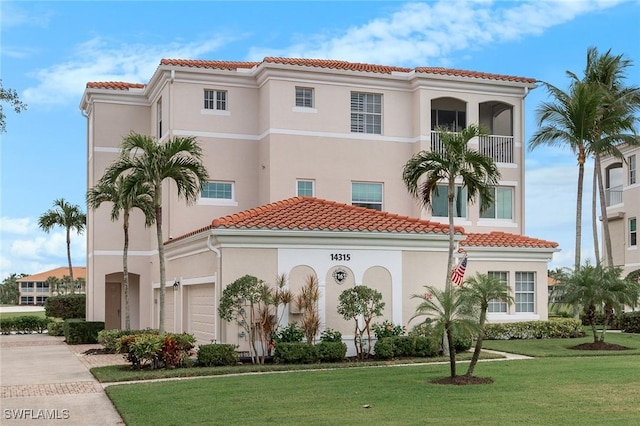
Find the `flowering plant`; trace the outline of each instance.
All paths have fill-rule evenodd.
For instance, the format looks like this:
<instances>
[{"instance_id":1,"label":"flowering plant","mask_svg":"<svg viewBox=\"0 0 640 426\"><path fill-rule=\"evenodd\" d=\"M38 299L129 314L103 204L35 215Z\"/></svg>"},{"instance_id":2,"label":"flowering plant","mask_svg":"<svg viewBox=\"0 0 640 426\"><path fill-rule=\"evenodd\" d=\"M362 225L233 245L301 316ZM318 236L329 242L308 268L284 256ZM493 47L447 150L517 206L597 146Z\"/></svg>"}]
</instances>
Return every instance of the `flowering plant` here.
<instances>
[{"instance_id":1,"label":"flowering plant","mask_svg":"<svg viewBox=\"0 0 640 426\"><path fill-rule=\"evenodd\" d=\"M373 324L372 328L377 339L385 337L398 336L405 334L405 327L400 325L396 325L386 320L381 324Z\"/></svg>"}]
</instances>

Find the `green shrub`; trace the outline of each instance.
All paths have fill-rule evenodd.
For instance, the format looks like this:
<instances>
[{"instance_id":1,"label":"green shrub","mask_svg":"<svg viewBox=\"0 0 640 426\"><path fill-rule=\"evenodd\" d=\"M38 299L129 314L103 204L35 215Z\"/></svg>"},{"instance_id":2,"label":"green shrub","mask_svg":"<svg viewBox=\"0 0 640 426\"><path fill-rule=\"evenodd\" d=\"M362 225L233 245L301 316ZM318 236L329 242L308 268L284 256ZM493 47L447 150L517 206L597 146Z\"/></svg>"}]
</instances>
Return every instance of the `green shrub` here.
<instances>
[{"instance_id":1,"label":"green shrub","mask_svg":"<svg viewBox=\"0 0 640 426\"><path fill-rule=\"evenodd\" d=\"M625 314L621 313L617 315L613 315L609 318L608 327L610 329L621 329L622 327L623 315ZM594 320L595 324L600 326L604 324L605 316L603 312L596 312L594 316ZM586 326L590 324L588 319L584 313L580 314L580 319L582 322L582 324Z\"/></svg>"},{"instance_id":2,"label":"green shrub","mask_svg":"<svg viewBox=\"0 0 640 426\"><path fill-rule=\"evenodd\" d=\"M630 333L640 333L640 310L635 312L629 312L622 314L621 318L620 329L625 332Z\"/></svg>"},{"instance_id":3,"label":"green shrub","mask_svg":"<svg viewBox=\"0 0 640 426\"><path fill-rule=\"evenodd\" d=\"M164 339L159 357L161 362L163 363L165 367L178 367L182 366L185 359L190 355L191 349L193 349L195 342L194 336L186 333L182 333L180 334L174 334L164 335Z\"/></svg>"},{"instance_id":4,"label":"green shrub","mask_svg":"<svg viewBox=\"0 0 640 426\"><path fill-rule=\"evenodd\" d=\"M384 360L391 359L395 357L395 347L394 343L393 338L389 337L384 337L377 340L374 347L374 354L375 358Z\"/></svg>"},{"instance_id":5,"label":"green shrub","mask_svg":"<svg viewBox=\"0 0 640 426\"><path fill-rule=\"evenodd\" d=\"M397 357L432 357L438 354L439 347L438 340L425 336L414 335L407 336L397 336L385 337L377 341L374 348L376 358L381 359L389 359Z\"/></svg>"},{"instance_id":6,"label":"green shrub","mask_svg":"<svg viewBox=\"0 0 640 426\"><path fill-rule=\"evenodd\" d=\"M546 321L530 321L507 323L501 323L487 324L485 327L485 339L490 340L534 339L549 338L572 338L585 336L582 327L582 323L579 319L567 318L559 318Z\"/></svg>"},{"instance_id":7,"label":"green shrub","mask_svg":"<svg viewBox=\"0 0 640 426\"><path fill-rule=\"evenodd\" d=\"M86 294L70 294L68 295L53 296L47 298L45 304L45 315L48 317L65 319L80 318L85 318L86 306Z\"/></svg>"},{"instance_id":8,"label":"green shrub","mask_svg":"<svg viewBox=\"0 0 640 426\"><path fill-rule=\"evenodd\" d=\"M7 335L11 334L11 332L15 330L15 328L16 322L14 317L11 317L7 318L1 318L0 321L0 331L3 335Z\"/></svg>"},{"instance_id":9,"label":"green shrub","mask_svg":"<svg viewBox=\"0 0 640 426\"><path fill-rule=\"evenodd\" d=\"M278 330L273 338L276 343L284 343L301 342L304 338L304 332L295 322L288 325L288 326Z\"/></svg>"},{"instance_id":10,"label":"green shrub","mask_svg":"<svg viewBox=\"0 0 640 426\"><path fill-rule=\"evenodd\" d=\"M322 341L315 346L317 354L318 360L322 362L336 362L344 360L347 351L347 347L345 343L341 342Z\"/></svg>"},{"instance_id":11,"label":"green shrub","mask_svg":"<svg viewBox=\"0 0 640 426\"><path fill-rule=\"evenodd\" d=\"M62 321L57 321L53 320L48 324L47 329L48 335L53 336L64 336L64 322Z\"/></svg>"},{"instance_id":12,"label":"green shrub","mask_svg":"<svg viewBox=\"0 0 640 426\"><path fill-rule=\"evenodd\" d=\"M237 362L236 346L229 344L208 344L199 346L197 353L197 357L198 365L205 366L226 366L235 365Z\"/></svg>"},{"instance_id":13,"label":"green shrub","mask_svg":"<svg viewBox=\"0 0 640 426\"><path fill-rule=\"evenodd\" d=\"M126 336L138 334L159 334L158 330L151 329L139 330L128 330L113 329L109 330L103 330L98 333L98 337L97 339L99 344L103 345L106 351L112 353L118 353L118 342L121 337Z\"/></svg>"},{"instance_id":14,"label":"green shrub","mask_svg":"<svg viewBox=\"0 0 640 426\"><path fill-rule=\"evenodd\" d=\"M153 370L154 369L159 367L160 357L161 352L164 341L164 337L162 335L150 334L144 334L140 335L135 335L133 339L128 346L128 351L137 361L137 366L142 367L149 365Z\"/></svg>"},{"instance_id":15,"label":"green shrub","mask_svg":"<svg viewBox=\"0 0 640 426\"><path fill-rule=\"evenodd\" d=\"M406 330L403 326L399 325L395 325L389 321L385 320L382 324L373 324L372 329L376 338L379 339L385 337L397 336L404 335Z\"/></svg>"},{"instance_id":16,"label":"green shrub","mask_svg":"<svg viewBox=\"0 0 640 426\"><path fill-rule=\"evenodd\" d=\"M282 343L277 343L275 347L274 358L274 363L291 364L299 364L316 362L318 358L316 347L305 342L284 342Z\"/></svg>"},{"instance_id":17,"label":"green shrub","mask_svg":"<svg viewBox=\"0 0 640 426\"><path fill-rule=\"evenodd\" d=\"M457 330L454 334L454 341L455 349L456 353L460 353L469 350L472 346L473 342L473 338L470 332L463 330Z\"/></svg>"},{"instance_id":18,"label":"green shrub","mask_svg":"<svg viewBox=\"0 0 640 426\"><path fill-rule=\"evenodd\" d=\"M153 369L163 367L179 367L185 365L195 342L194 336L186 333L176 334L167 333L159 334L156 329L139 331L135 334L126 334L117 339L116 348L116 352L124 355L134 368L138 368L149 367Z\"/></svg>"},{"instance_id":19,"label":"green shrub","mask_svg":"<svg viewBox=\"0 0 640 426\"><path fill-rule=\"evenodd\" d=\"M342 342L342 335L340 331L329 328L328 328L322 332L320 336L320 341L323 342Z\"/></svg>"},{"instance_id":20,"label":"green shrub","mask_svg":"<svg viewBox=\"0 0 640 426\"><path fill-rule=\"evenodd\" d=\"M86 321L78 319L67 319L64 323L64 330L65 340L67 344L84 344L97 343L98 332L104 329L104 322L92 321Z\"/></svg>"}]
</instances>

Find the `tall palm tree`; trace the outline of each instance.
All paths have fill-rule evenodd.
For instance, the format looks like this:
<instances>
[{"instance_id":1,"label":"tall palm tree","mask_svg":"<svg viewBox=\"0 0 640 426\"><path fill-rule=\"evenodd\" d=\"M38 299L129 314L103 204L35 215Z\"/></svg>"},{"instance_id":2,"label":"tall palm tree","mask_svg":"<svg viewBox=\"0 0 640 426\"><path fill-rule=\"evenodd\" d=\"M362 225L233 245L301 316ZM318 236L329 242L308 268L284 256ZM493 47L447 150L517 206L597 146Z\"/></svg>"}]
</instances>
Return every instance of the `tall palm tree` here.
<instances>
[{"instance_id":1,"label":"tall palm tree","mask_svg":"<svg viewBox=\"0 0 640 426\"><path fill-rule=\"evenodd\" d=\"M128 194L124 192L125 183L124 179L131 179L130 175L126 177L121 175L113 183L103 180L99 180L96 185L87 191L87 203L88 207L95 210L101 206L103 202L108 202L112 203L111 215L111 221L118 221L122 211L123 219L123 232L124 236L123 257L123 283L125 299L125 329L130 331L129 275L128 270L129 225L130 213L135 208L141 209L145 217L145 225L150 227L153 223L154 217L153 199L149 184L144 184L137 186L131 186L132 191Z\"/></svg>"},{"instance_id":2,"label":"tall palm tree","mask_svg":"<svg viewBox=\"0 0 640 426\"><path fill-rule=\"evenodd\" d=\"M471 125L459 132L455 133L444 130L438 131L443 150L437 151L422 151L414 155L405 165L403 171L403 180L410 194L419 199L426 208L430 208L433 195L438 195L438 183L447 182L449 235L448 263L447 267L446 286L451 285L451 271L453 263L454 241L454 221L453 217L456 179L460 178L462 187L467 188L467 201L472 202L479 196L481 212L490 208L494 200L493 188L497 186L500 174L495 163L491 158L471 149L468 145L471 139L487 134L480 126Z\"/></svg>"},{"instance_id":3,"label":"tall palm tree","mask_svg":"<svg viewBox=\"0 0 640 426\"><path fill-rule=\"evenodd\" d=\"M536 109L537 121L539 127L530 140L529 151L542 145L555 146L565 146L577 154L578 168L577 198L576 205L576 231L574 264L577 268L581 262L582 203L584 180L584 167L587 157L587 141L592 133L598 110L598 105L601 98L600 92L596 90L590 85L574 80L567 93L550 84L541 82L553 100L544 102Z\"/></svg>"},{"instance_id":4,"label":"tall palm tree","mask_svg":"<svg viewBox=\"0 0 640 426\"><path fill-rule=\"evenodd\" d=\"M208 178L208 173L202 162L204 152L195 137L172 137L161 143L157 142L153 137L132 132L124 138L121 147L121 157L107 169L103 178L107 182L115 182L118 177L123 174L131 177L124 180L123 194L135 194L140 186L148 186L153 202L154 213L153 220L156 225L156 231L159 261L160 277L159 330L164 333L166 275L162 225L162 182L168 179L173 181L176 185L179 198L184 198L188 204L194 203Z\"/></svg>"},{"instance_id":5,"label":"tall palm tree","mask_svg":"<svg viewBox=\"0 0 640 426\"><path fill-rule=\"evenodd\" d=\"M632 66L632 61L621 55L613 55L610 49L600 55L596 47L590 47L587 52L586 67L582 81L601 92L600 103L590 139L590 151L594 157L594 170L597 177L594 181L594 186L597 183L602 221L603 235L607 265L613 266L612 248L606 209L606 202L601 167L601 155L608 155L625 160L618 147L622 143L635 146L639 143L635 131L637 120L636 114L640 109L640 86L626 86L624 81L627 69ZM571 74L573 81L578 81L577 76ZM596 223L595 212L592 220ZM596 203L595 196L592 204Z\"/></svg>"},{"instance_id":6,"label":"tall palm tree","mask_svg":"<svg viewBox=\"0 0 640 426\"><path fill-rule=\"evenodd\" d=\"M475 276L468 278L460 289L462 293L462 298L479 308L478 334L472 358L467 371L466 376L471 376L478 361L482 346L485 333L485 326L489 304L491 301L496 300L509 304L513 303L513 298L510 294L511 289L506 283L502 283L499 279L483 274L477 273Z\"/></svg>"},{"instance_id":7,"label":"tall palm tree","mask_svg":"<svg viewBox=\"0 0 640 426\"><path fill-rule=\"evenodd\" d=\"M415 294L410 297L413 299L418 299L420 302L416 309L415 313L410 319L410 321L419 316L426 316L432 319L436 335L446 337L449 349L450 373L451 378L456 378L456 355L454 338L455 334L464 331L475 331L477 327L475 320L476 311L473 305L468 302L468 300L462 297L462 291L459 286L449 285L443 290L433 286L424 286L426 292L423 294Z\"/></svg>"},{"instance_id":8,"label":"tall palm tree","mask_svg":"<svg viewBox=\"0 0 640 426\"><path fill-rule=\"evenodd\" d=\"M86 214L82 212L78 205L73 205L65 201L63 197L55 200L53 204L54 208L50 209L41 215L38 221L39 227L48 233L53 227L57 226L64 227L66 231L66 241L69 275L72 282L74 281L72 265L70 243L71 245L70 233L73 228L79 235L84 231L86 224ZM73 285L70 292L74 293Z\"/></svg>"}]
</instances>

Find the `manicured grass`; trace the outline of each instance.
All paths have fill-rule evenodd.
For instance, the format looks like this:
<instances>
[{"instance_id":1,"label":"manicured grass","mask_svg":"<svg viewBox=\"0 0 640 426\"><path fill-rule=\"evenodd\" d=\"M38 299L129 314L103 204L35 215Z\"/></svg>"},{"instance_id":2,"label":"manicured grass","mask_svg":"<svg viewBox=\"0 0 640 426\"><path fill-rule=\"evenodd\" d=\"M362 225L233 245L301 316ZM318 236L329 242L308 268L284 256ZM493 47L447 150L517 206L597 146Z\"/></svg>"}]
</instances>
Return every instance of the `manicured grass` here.
<instances>
[{"instance_id":1,"label":"manicured grass","mask_svg":"<svg viewBox=\"0 0 640 426\"><path fill-rule=\"evenodd\" d=\"M565 357L588 356L640 355L640 334L633 334L613 332L607 332L605 336L605 342L625 346L631 348L630 350L618 351L606 351L574 350L569 348L582 343L588 343L593 342L593 335L590 334L583 338L565 339L537 339L515 340L486 340L482 343L484 348L536 357ZM638 377L640 381L640 371Z\"/></svg>"},{"instance_id":2,"label":"manicured grass","mask_svg":"<svg viewBox=\"0 0 640 426\"><path fill-rule=\"evenodd\" d=\"M131 370L129 365L123 366L116 366L96 367L91 369L91 373L95 376L97 380L104 383L169 378L178 378L204 376L213 376L248 373L273 372L300 370L340 369L349 368L377 367L391 365L443 362L448 362L448 358L442 357L435 358L417 358L387 361L352 362L296 365L280 365L276 364L256 365L247 364L238 366L220 367L203 367L151 370ZM463 361L471 359L471 353L458 354L457 360ZM486 353L480 359L492 359L503 358L503 356Z\"/></svg>"},{"instance_id":3,"label":"manicured grass","mask_svg":"<svg viewBox=\"0 0 640 426\"><path fill-rule=\"evenodd\" d=\"M307 424L336 425L365 425L484 424L488 425L541 424L575 425L636 424L640 416L640 379L640 357L635 356L551 358L527 360L487 362L478 364L475 375L494 378L495 383L488 385L458 386L432 384L428 381L448 375L448 365L429 365L319 371L301 371L279 374L231 376L165 382L109 386L105 389L128 426L156 424L169 425L196 424L255 425L269 424L282 425Z\"/></svg>"},{"instance_id":4,"label":"manicured grass","mask_svg":"<svg viewBox=\"0 0 640 426\"><path fill-rule=\"evenodd\" d=\"M43 311L37 311L33 312L8 312L0 313L0 319L7 318L11 318L23 316L36 316L40 318L45 318L45 312Z\"/></svg>"}]
</instances>

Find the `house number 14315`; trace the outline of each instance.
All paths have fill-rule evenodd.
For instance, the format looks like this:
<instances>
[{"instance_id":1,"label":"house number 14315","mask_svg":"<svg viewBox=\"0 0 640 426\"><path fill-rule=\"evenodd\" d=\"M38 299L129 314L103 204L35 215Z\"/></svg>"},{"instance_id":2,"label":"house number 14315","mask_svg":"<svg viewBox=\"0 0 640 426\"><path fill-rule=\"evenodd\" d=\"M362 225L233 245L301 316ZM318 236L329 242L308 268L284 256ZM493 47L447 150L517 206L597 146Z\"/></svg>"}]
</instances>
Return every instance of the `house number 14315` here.
<instances>
[{"instance_id":1,"label":"house number 14315","mask_svg":"<svg viewBox=\"0 0 640 426\"><path fill-rule=\"evenodd\" d=\"M350 261L350 254L336 253L330 255L331 259L331 261Z\"/></svg>"}]
</instances>

